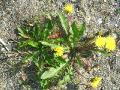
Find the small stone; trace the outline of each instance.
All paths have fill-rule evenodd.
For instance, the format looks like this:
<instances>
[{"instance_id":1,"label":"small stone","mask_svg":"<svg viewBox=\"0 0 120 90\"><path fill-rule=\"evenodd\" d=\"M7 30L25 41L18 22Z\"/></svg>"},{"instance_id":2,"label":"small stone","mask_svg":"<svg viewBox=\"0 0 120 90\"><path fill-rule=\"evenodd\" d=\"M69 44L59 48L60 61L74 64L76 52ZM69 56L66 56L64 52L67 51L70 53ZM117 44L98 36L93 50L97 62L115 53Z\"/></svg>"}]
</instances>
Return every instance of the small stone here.
<instances>
[{"instance_id":1,"label":"small stone","mask_svg":"<svg viewBox=\"0 0 120 90\"><path fill-rule=\"evenodd\" d=\"M101 24L103 22L101 17L100 19L99 17L98 22L98 24Z\"/></svg>"}]
</instances>

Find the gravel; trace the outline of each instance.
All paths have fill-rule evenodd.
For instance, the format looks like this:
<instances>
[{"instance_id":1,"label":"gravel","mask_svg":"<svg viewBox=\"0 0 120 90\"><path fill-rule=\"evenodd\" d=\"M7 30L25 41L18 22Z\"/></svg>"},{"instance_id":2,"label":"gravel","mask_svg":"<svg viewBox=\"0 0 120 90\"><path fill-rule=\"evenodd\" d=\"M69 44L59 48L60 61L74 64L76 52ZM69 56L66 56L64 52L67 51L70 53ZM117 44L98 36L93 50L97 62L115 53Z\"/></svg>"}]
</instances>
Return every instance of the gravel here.
<instances>
[{"instance_id":1,"label":"gravel","mask_svg":"<svg viewBox=\"0 0 120 90\"><path fill-rule=\"evenodd\" d=\"M9 50L10 48L9 54L13 50L11 45L13 44L9 43L9 39L15 40L17 37L15 33L15 28L16 30L17 25L19 25L21 21L30 18L34 16L41 15L45 13L51 13L56 16L57 11L63 9L64 4L70 0L0 0L0 38L6 43L7 43ZM116 9L120 8L120 1L118 0L71 0L74 5L75 7L75 12L72 14L73 18L79 22L86 22L86 30L85 35L89 35L89 36L93 35L100 30L104 32L111 30L112 32L114 31L119 32L120 30L120 15L115 12ZM120 90L120 53L119 49L110 57L105 57L101 56L93 63L96 63L100 65L100 69L91 71L90 74L85 74L86 77L88 77L88 81L92 76L97 75L99 75L103 77L102 85L97 89L100 90ZM4 48L0 43L0 90L30 90L30 86L23 86L19 80L19 78L21 75L22 71L22 67L20 66L15 66L17 65L21 62L21 58L17 57L14 57L6 59L8 57L2 52L4 51L8 53L9 52L2 49ZM41 90L36 86L37 82L31 81L36 84L32 89L35 90ZM77 86L79 86L78 90L86 90L84 86L80 85ZM73 88L72 90L77 90ZM30 81L33 79L28 80Z\"/></svg>"}]
</instances>

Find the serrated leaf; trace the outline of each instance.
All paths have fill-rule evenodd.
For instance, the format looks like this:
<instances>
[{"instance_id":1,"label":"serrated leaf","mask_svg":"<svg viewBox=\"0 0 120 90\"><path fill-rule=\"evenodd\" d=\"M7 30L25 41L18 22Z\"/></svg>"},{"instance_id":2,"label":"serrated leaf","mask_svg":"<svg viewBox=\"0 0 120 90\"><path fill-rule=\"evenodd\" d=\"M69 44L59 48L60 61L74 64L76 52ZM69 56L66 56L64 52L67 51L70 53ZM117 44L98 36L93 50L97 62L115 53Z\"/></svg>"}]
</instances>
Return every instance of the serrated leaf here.
<instances>
[{"instance_id":1,"label":"serrated leaf","mask_svg":"<svg viewBox=\"0 0 120 90\"><path fill-rule=\"evenodd\" d=\"M67 19L64 15L65 14L59 13L58 12L59 19L63 28L64 29L66 34L68 34L68 30L67 32L68 28L68 24Z\"/></svg>"},{"instance_id":2,"label":"serrated leaf","mask_svg":"<svg viewBox=\"0 0 120 90\"><path fill-rule=\"evenodd\" d=\"M46 71L42 74L41 79L46 79L56 76L59 71L63 68L65 64L61 64L63 65L59 65L61 66L56 68L51 67L48 71Z\"/></svg>"},{"instance_id":3,"label":"serrated leaf","mask_svg":"<svg viewBox=\"0 0 120 90\"><path fill-rule=\"evenodd\" d=\"M72 27L70 25L69 33L70 31L69 40L72 47L73 45L71 44L75 41L73 40L74 38L74 33Z\"/></svg>"},{"instance_id":4,"label":"serrated leaf","mask_svg":"<svg viewBox=\"0 0 120 90\"><path fill-rule=\"evenodd\" d=\"M83 36L85 29L86 29L85 24L84 22L83 24L82 24L78 27L79 31L79 35L80 37Z\"/></svg>"},{"instance_id":5,"label":"serrated leaf","mask_svg":"<svg viewBox=\"0 0 120 90\"><path fill-rule=\"evenodd\" d=\"M71 34L69 38L72 44L70 45L76 45L76 44L78 41L80 37L79 36L79 31L75 22L73 22L70 28L70 34Z\"/></svg>"},{"instance_id":6,"label":"serrated leaf","mask_svg":"<svg viewBox=\"0 0 120 90\"><path fill-rule=\"evenodd\" d=\"M84 34L85 26L86 25L82 24L79 26L76 25L76 22L73 22L71 25L69 31L70 29L70 34L69 39L71 43L71 44L73 47L77 44L80 39L80 37Z\"/></svg>"},{"instance_id":7,"label":"serrated leaf","mask_svg":"<svg viewBox=\"0 0 120 90\"><path fill-rule=\"evenodd\" d=\"M72 25L71 25L74 37L77 38L79 37L79 31L75 22L73 22Z\"/></svg>"},{"instance_id":8,"label":"serrated leaf","mask_svg":"<svg viewBox=\"0 0 120 90\"><path fill-rule=\"evenodd\" d=\"M46 79L51 78L55 76L58 76L56 75L60 72L59 71L63 69L67 63L67 62L63 64L62 63L59 67L53 68L55 67L51 67L48 71L46 71L41 75L41 79ZM68 60L67 59L67 61L68 61Z\"/></svg>"}]
</instances>

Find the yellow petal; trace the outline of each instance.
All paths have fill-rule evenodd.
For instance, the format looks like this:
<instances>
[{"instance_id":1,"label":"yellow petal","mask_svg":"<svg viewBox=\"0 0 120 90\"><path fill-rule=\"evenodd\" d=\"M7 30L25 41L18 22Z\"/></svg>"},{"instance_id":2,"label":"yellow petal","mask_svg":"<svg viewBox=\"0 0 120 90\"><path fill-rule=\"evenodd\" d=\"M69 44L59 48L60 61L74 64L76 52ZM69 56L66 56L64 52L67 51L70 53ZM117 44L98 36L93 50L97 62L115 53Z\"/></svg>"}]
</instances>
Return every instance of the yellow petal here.
<instances>
[{"instance_id":1,"label":"yellow petal","mask_svg":"<svg viewBox=\"0 0 120 90\"><path fill-rule=\"evenodd\" d=\"M55 54L55 56L62 56L64 52L64 51L63 47L57 46L59 47L54 48Z\"/></svg>"},{"instance_id":2,"label":"yellow petal","mask_svg":"<svg viewBox=\"0 0 120 90\"><path fill-rule=\"evenodd\" d=\"M91 84L90 82L91 87L96 88L101 84L102 77L97 76L93 78L92 77Z\"/></svg>"},{"instance_id":3,"label":"yellow petal","mask_svg":"<svg viewBox=\"0 0 120 90\"><path fill-rule=\"evenodd\" d=\"M64 11L66 11L68 13L73 13L74 9L73 4L69 3L67 4L65 4Z\"/></svg>"},{"instance_id":4,"label":"yellow petal","mask_svg":"<svg viewBox=\"0 0 120 90\"><path fill-rule=\"evenodd\" d=\"M104 47L105 45L105 37L98 36L95 41L95 45L98 47Z\"/></svg>"},{"instance_id":5,"label":"yellow petal","mask_svg":"<svg viewBox=\"0 0 120 90\"><path fill-rule=\"evenodd\" d=\"M115 39L111 36L107 36L109 37L106 37L106 43L105 48L109 50L113 50L112 51L116 49L116 43Z\"/></svg>"}]
</instances>

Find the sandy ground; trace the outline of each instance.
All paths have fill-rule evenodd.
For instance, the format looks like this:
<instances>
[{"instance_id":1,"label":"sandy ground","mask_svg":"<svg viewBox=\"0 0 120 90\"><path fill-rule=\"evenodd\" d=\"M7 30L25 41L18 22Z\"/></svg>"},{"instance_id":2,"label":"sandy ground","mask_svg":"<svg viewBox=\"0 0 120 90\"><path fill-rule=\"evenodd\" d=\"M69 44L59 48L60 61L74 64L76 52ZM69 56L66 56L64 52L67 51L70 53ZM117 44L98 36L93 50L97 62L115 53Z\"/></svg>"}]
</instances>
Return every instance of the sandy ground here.
<instances>
[{"instance_id":1,"label":"sandy ground","mask_svg":"<svg viewBox=\"0 0 120 90\"><path fill-rule=\"evenodd\" d=\"M58 10L62 10L65 3L69 1L70 0L0 0L0 39L1 39L6 43L7 51L0 43L0 90L30 90L28 86L22 86L20 81L19 83L19 78L21 74L22 73L20 64L21 58L22 57L15 57L7 58L7 55L2 52L8 53L10 53L14 50L13 43L14 42L10 42L11 39L15 41L17 37L15 33L15 30L17 26L21 21L26 19L37 15L41 15L44 13L52 13L54 16ZM72 15L77 22L82 22L82 21L86 22L87 28L85 35L89 35L90 36L100 30L104 31L108 31L111 30L112 32L117 31L115 32L120 32L120 14L115 13L115 10L119 8L120 1L118 0L71 0L74 5L75 9L74 13ZM109 57L107 57L99 56L95 62L93 63L96 63L100 65L100 66L99 70L93 70L90 74L86 73L84 77L90 78L95 75L99 75L103 77L102 85L97 89L100 90L120 90L120 52L119 47L114 54L113 52L113 56ZM37 82L35 82L31 77L28 82L31 83L33 90L40 90L37 86ZM75 89L75 85L71 85L68 90L86 90L84 86L80 85L76 86L79 88ZM29 67L28 75L32 77L32 71L33 67Z\"/></svg>"}]
</instances>

